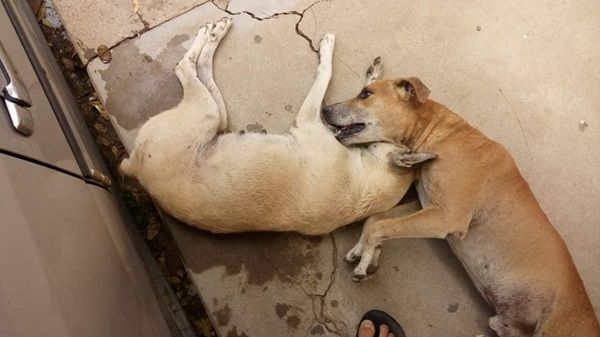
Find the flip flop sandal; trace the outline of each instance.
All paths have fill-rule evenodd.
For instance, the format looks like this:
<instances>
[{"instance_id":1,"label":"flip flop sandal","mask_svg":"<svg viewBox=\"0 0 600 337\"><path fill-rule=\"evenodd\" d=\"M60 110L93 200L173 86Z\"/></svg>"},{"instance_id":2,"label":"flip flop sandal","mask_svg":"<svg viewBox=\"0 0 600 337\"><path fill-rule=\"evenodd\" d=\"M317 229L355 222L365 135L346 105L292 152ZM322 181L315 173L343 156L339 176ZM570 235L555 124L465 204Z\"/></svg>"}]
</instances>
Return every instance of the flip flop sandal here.
<instances>
[{"instance_id":1,"label":"flip flop sandal","mask_svg":"<svg viewBox=\"0 0 600 337\"><path fill-rule=\"evenodd\" d=\"M375 337L379 337L379 326L383 324L388 325L390 334L391 332L396 337L406 337L405 333L400 325L393 317L386 313L382 311L378 310L370 310L362 317L360 321L358 327L363 321L368 320L372 321L375 327ZM358 328L357 330L357 337L358 335Z\"/></svg>"}]
</instances>

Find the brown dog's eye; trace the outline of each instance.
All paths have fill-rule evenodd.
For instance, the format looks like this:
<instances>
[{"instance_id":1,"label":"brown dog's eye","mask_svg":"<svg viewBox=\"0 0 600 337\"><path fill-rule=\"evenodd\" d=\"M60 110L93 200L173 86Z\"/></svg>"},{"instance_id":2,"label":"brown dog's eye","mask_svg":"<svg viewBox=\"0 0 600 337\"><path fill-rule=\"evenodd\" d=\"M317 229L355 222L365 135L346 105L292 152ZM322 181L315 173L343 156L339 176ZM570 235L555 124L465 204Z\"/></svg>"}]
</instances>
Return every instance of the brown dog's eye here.
<instances>
[{"instance_id":1,"label":"brown dog's eye","mask_svg":"<svg viewBox=\"0 0 600 337\"><path fill-rule=\"evenodd\" d=\"M363 99L365 99L372 95L372 91L371 91L367 89L363 89L358 96L358 98Z\"/></svg>"}]
</instances>

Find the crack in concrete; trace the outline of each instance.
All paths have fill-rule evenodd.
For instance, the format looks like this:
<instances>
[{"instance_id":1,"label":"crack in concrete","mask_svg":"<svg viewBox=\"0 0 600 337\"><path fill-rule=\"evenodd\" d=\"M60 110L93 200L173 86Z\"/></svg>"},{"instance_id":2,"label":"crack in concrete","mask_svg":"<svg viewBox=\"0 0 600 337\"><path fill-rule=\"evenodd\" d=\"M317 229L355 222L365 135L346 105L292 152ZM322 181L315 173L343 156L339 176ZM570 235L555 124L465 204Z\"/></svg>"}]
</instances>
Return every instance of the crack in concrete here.
<instances>
[{"instance_id":1,"label":"crack in concrete","mask_svg":"<svg viewBox=\"0 0 600 337\"><path fill-rule=\"evenodd\" d=\"M142 23L144 27L144 31L146 31L150 29L151 28L149 23L145 20L144 19L139 11L139 7L138 9L135 13L138 18Z\"/></svg>"},{"instance_id":2,"label":"crack in concrete","mask_svg":"<svg viewBox=\"0 0 600 337\"><path fill-rule=\"evenodd\" d=\"M108 47L109 51L119 46L127 41L132 40L139 37L143 34L168 22L193 10L198 7L205 5L208 3L215 5L218 9L222 9L212 1L207 1L192 7L166 20L155 25L156 26L151 26L150 23L143 19L143 17L139 11L135 13L138 18L143 24L144 28L140 30L129 36L124 37L116 43ZM81 60L85 67L96 58L99 56L95 56L89 59ZM84 50L88 47L82 44L78 46Z\"/></svg>"},{"instance_id":3,"label":"crack in concrete","mask_svg":"<svg viewBox=\"0 0 600 337\"><path fill-rule=\"evenodd\" d=\"M321 293L313 293L307 290L301 282L280 271L278 267L264 254L259 255L266 261L268 267L274 270L279 277L283 280L289 282L298 286L302 291L311 301L312 311L314 318L309 326L308 334L315 323L316 322L324 326L327 331L341 337L347 337L348 328L346 323L339 319L326 313L326 298L330 290L333 286L336 280L338 265L338 258L337 245L333 233L329 234L332 245L332 262L333 266L330 275L329 282L325 290Z\"/></svg>"},{"instance_id":4,"label":"crack in concrete","mask_svg":"<svg viewBox=\"0 0 600 337\"><path fill-rule=\"evenodd\" d=\"M196 8L210 3L220 10L230 15L235 16L245 14L256 20L261 21L270 19L284 15L291 15L298 16L299 18L295 25L295 30L298 35L308 42L308 44L311 50L318 55L318 50L314 45L313 40L300 29L300 24L306 12L318 3L329 0L319 0L314 2L309 6L300 12L294 11L279 12L263 17L258 16L251 12L247 11L237 12L233 12L227 9L227 7L223 8L218 5L215 0L211 0L192 7L178 14L173 17L158 24L152 27L143 17L140 12L135 13L138 18L144 26L144 28L129 36L126 36L116 43L108 47L109 52L127 41L137 38L148 31L158 27ZM86 66L98 56L95 56L89 59L82 60L85 66ZM82 49L89 48L84 45Z\"/></svg>"},{"instance_id":5,"label":"crack in concrete","mask_svg":"<svg viewBox=\"0 0 600 337\"><path fill-rule=\"evenodd\" d=\"M278 12L267 16L261 17L249 11L234 12L229 10L226 8L222 8L217 5L215 0L211 0L210 2L222 11L230 15L235 16L245 14L256 20L261 21L287 15L298 16L299 18L295 26L295 30L298 35L307 41L309 46L312 51L318 54L318 49L314 45L313 40L300 29L300 24L303 18L305 13L310 9L317 4L327 0L319 0L314 2L309 6L300 12L295 10L283 12Z\"/></svg>"},{"instance_id":6,"label":"crack in concrete","mask_svg":"<svg viewBox=\"0 0 600 337\"><path fill-rule=\"evenodd\" d=\"M333 286L336 280L338 265L338 257L337 246L334 234L330 233L329 235L332 243L332 259L333 267L330 276L330 280L328 286L322 294L314 294L311 296L313 312L316 322L320 323L329 332L341 337L348 337L348 329L346 323L339 319L326 313L326 297Z\"/></svg>"},{"instance_id":7,"label":"crack in concrete","mask_svg":"<svg viewBox=\"0 0 600 337\"><path fill-rule=\"evenodd\" d=\"M514 115L519 125L522 136L529 153L530 159L532 159L532 153L525 134L523 126L519 117L515 109L507 95L504 92L500 87L499 90L502 95L505 99L510 108L511 111Z\"/></svg>"}]
</instances>

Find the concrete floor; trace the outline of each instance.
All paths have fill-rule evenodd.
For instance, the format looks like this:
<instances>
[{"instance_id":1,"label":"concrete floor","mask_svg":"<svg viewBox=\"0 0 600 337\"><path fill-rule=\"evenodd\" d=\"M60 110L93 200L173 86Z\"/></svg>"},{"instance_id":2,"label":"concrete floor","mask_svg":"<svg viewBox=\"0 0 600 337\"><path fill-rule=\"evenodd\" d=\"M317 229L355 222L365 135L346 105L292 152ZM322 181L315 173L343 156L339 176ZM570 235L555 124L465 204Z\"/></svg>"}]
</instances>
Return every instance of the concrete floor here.
<instances>
[{"instance_id":1,"label":"concrete floor","mask_svg":"<svg viewBox=\"0 0 600 337\"><path fill-rule=\"evenodd\" d=\"M91 59L87 69L126 147L131 147L138 128L147 118L177 103L182 93L173 71L200 24L230 14L235 24L216 55L216 80L224 96L229 111L231 130L286 132L312 82L318 57L312 48L325 31L337 34L333 78L326 100L329 104L356 94L362 84L364 70L372 58L382 55L386 63L385 77L417 75L429 86L434 100L442 102L510 150L543 207L568 244L598 314L600 310L600 206L600 94L600 3L594 1L469 2L356 0L304 1L182 1L141 0L136 14L129 0L88 1L86 10L79 12L79 0L55 0L65 24L84 59ZM290 234L265 234L214 236L167 220L220 336L352 336L359 316L369 308L379 307L396 315L410 336L493 336L486 323L490 313L445 242L432 240L398 240L385 245L379 272L361 285L350 282L351 269L340 260L357 239L361 226L353 225L321 238L311 238ZM92 54L101 42L112 48L112 61L106 65Z\"/></svg>"}]
</instances>

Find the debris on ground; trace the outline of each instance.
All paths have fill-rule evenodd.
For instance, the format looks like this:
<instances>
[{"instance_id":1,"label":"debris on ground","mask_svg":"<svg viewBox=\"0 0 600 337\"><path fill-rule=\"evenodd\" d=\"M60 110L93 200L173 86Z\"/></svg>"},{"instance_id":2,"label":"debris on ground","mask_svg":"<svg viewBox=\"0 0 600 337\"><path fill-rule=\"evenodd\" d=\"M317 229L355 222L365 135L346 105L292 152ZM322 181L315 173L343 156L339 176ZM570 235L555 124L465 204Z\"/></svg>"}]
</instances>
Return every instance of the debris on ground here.
<instances>
[{"instance_id":1,"label":"debris on ground","mask_svg":"<svg viewBox=\"0 0 600 337\"><path fill-rule=\"evenodd\" d=\"M62 23L58 14L55 8L52 0L44 0L37 13L37 17L40 22L44 25L51 28L58 28L62 26Z\"/></svg>"},{"instance_id":2,"label":"debris on ground","mask_svg":"<svg viewBox=\"0 0 600 337\"><path fill-rule=\"evenodd\" d=\"M109 63L112 59L112 54L109 48L105 45L100 45L97 49L97 51L96 52L101 61L106 64Z\"/></svg>"}]
</instances>

